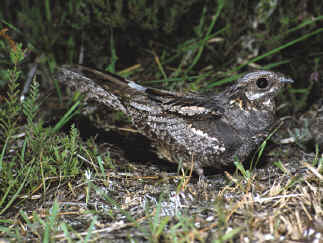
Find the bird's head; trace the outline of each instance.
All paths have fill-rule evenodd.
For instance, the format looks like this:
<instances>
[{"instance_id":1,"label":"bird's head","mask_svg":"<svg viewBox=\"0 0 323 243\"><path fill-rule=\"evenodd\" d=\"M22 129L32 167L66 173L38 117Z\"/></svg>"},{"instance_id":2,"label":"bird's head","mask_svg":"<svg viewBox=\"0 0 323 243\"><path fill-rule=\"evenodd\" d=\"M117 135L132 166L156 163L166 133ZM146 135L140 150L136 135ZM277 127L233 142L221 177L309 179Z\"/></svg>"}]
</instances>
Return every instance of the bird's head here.
<instances>
[{"instance_id":1,"label":"bird's head","mask_svg":"<svg viewBox=\"0 0 323 243\"><path fill-rule=\"evenodd\" d=\"M292 83L293 81L292 79L288 78L280 73L269 71L255 71L257 72L252 72L245 75L236 82L235 90L239 92L248 102L252 104L257 105L271 106L272 100L279 92L283 86L288 83Z\"/></svg>"}]
</instances>

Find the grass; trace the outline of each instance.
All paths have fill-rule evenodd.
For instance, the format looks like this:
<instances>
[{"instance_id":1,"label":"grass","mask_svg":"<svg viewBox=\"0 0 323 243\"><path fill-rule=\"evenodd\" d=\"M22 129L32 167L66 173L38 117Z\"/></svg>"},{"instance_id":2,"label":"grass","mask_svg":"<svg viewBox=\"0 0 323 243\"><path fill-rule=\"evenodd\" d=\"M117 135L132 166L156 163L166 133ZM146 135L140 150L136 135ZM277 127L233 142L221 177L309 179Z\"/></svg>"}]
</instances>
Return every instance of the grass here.
<instances>
[{"instance_id":1,"label":"grass","mask_svg":"<svg viewBox=\"0 0 323 243\"><path fill-rule=\"evenodd\" d=\"M189 172L173 169L169 172L165 166L152 161L145 163L126 160L113 146L96 143L94 139L82 140L78 130L68 124L82 109L80 96L76 95L52 126L42 121L42 114L51 109L44 98L36 78L32 83L29 95L21 106L19 96L22 73L20 68L26 52L21 45L8 41L10 68L5 71L8 85L6 94L0 94L0 119L0 238L12 241L43 241L92 242L100 240L119 240L134 242L178 242L291 241L312 241L322 236L323 209L322 205L323 157L317 145L314 156L305 157L302 148L288 144L277 148L268 158L274 162L262 168L245 168L241 162L236 163L236 171L210 176L200 181ZM215 73L209 65L204 65L203 54L212 50L210 42L223 43L222 35L231 31L229 26L213 31L226 5L220 0L213 17L209 20L206 7L204 7L191 39L179 44L174 50L151 51L156 80L169 88L192 90L206 89L230 82L238 77L236 73L249 65L264 61L286 49L321 33L322 29L318 28L275 47L261 55L251 58L239 65L223 66L225 71ZM106 70L115 71L118 59L115 36L110 35L112 59ZM252 165L259 165L266 156L264 152L272 133L260 147L254 157ZM323 18L319 16L311 21L306 21L287 31L278 38L305 28ZM290 59L281 59L262 65L266 69L294 62ZM125 69L122 74L126 76L136 75L143 70L139 64ZM294 102L299 94L304 94L303 104L309 95L309 88L294 91L290 94ZM53 21L54 15L51 11L49 1L45 1L46 21ZM315 71L319 69L319 59L316 59ZM221 81L213 82L214 77L222 77ZM69 132L61 132L65 127L70 127ZM64 98L62 94L60 98L63 104ZM174 60L179 60L175 67ZM131 132L127 136L131 140ZM7 34L6 40L11 40Z\"/></svg>"},{"instance_id":2,"label":"grass","mask_svg":"<svg viewBox=\"0 0 323 243\"><path fill-rule=\"evenodd\" d=\"M33 213L20 212L19 218L8 220L2 219L3 225L0 231L12 240L26 239L30 237L46 242L56 240L78 241L94 240L106 238L113 239L122 239L134 241L148 240L152 242L158 242L162 240L173 242L191 242L195 240L204 241L207 237L215 242L221 242L240 238L273 240L278 239L313 239L319 237L319 233L314 233L316 229L308 226L316 220L314 215L322 215L322 206L320 200L322 195L318 185L321 176L311 173L317 169L312 167L299 177L290 177L291 172L283 174L278 173L272 181L262 181L255 178L257 171L247 181L242 177L235 175L228 179L234 182L234 186L222 185L222 189L215 193L209 193L206 185L200 185L193 183L186 184L186 190L176 193L175 188L168 191L162 190L161 185L156 184L151 187L151 179L142 179L147 188L142 188L132 192L126 192L132 189L130 182L139 179L133 175L110 177L109 181L114 187L107 188L103 184L103 177L96 174L92 175L90 184L77 181L73 182L73 190L79 192L74 199L61 198L60 202L46 202L44 209L34 209ZM87 193L91 195L85 204L80 200L74 200L79 196ZM77 226L77 231L69 224L67 219L82 223ZM158 190L161 196L154 195L153 189ZM213 187L214 181L208 180L209 186ZM64 190L66 196L69 192Z\"/></svg>"}]
</instances>

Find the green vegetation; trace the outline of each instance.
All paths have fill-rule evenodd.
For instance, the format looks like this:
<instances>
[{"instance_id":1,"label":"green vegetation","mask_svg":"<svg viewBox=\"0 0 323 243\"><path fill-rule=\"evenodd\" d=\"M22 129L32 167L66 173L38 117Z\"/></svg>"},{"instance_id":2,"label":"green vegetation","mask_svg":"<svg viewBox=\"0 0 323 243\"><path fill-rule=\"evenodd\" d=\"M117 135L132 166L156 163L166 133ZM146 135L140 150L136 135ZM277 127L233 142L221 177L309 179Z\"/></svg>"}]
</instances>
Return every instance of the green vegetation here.
<instances>
[{"instance_id":1,"label":"green vegetation","mask_svg":"<svg viewBox=\"0 0 323 243\"><path fill-rule=\"evenodd\" d=\"M19 63L23 60L25 50L21 49L21 45L16 45L16 48L11 50L10 54L10 58L13 64L12 69L7 69L7 77L9 77L8 87L8 91L4 99L5 102L0 106L0 140L3 145L1 148L0 167L1 186L0 193L1 197L0 206L0 215L4 213L19 196L20 193L32 193L39 189L38 187L41 182L43 193L46 194L47 189L51 182L55 177L60 179L74 177L80 173L80 169L83 163L75 155L83 149L79 142L78 132L73 126L69 134L71 135L62 137L55 134L58 126L60 127L70 119L75 108L73 106L63 117L63 121L58 122L53 128L49 127L44 127L44 122L37 117L40 111L39 90L39 84L34 80L31 86L29 96L21 104L19 94L19 85L18 81L21 71L18 70Z\"/></svg>"},{"instance_id":2,"label":"green vegetation","mask_svg":"<svg viewBox=\"0 0 323 243\"><path fill-rule=\"evenodd\" d=\"M101 138L102 130L87 136L79 125L80 114L87 112L78 93L72 97L50 77L56 65L81 62L85 65L116 72L145 84L178 90L201 91L214 90L238 78L241 73L254 69L273 69L290 75L297 82L278 98L287 105L279 107L280 114L295 116L307 109L323 95L320 81L322 74L322 4L320 0L306 1L249 1L223 0L213 1L181 0L169 1L124 0L108 1L99 0L39 1L14 1L4 0L0 5L0 238L18 242L27 240L48 242L67 241L93 242L99 240L110 240L164 242L232 242L236 241L313 240L321 229L317 228L323 220L322 200L323 166L322 148L316 145L312 154L304 154L306 147L301 139L310 136L310 125L306 123L288 132L289 120L266 139L251 159L249 168L237 161L235 171L226 171L200 180L189 171L171 169L157 161L141 161L125 155L133 148L127 144L125 152L118 150L122 143L110 144ZM136 139L136 133L122 114L99 109L96 113L88 115L91 122L107 130L106 138L120 131L127 141ZM32 81L27 97L22 102L20 96L30 68L34 64L38 65L37 74ZM280 145L276 137L292 136L297 146L290 144ZM146 151L139 155L145 157ZM277 146L272 146L271 139Z\"/></svg>"}]
</instances>

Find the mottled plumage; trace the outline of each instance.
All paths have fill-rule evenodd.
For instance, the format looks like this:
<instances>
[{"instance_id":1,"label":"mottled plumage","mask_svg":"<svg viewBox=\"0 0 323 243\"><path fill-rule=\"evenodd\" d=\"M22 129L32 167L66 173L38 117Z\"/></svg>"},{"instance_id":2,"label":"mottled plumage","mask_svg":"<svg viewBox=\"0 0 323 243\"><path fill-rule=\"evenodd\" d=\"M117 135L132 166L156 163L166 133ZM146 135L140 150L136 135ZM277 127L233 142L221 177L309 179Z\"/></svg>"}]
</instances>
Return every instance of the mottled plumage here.
<instances>
[{"instance_id":1,"label":"mottled plumage","mask_svg":"<svg viewBox=\"0 0 323 243\"><path fill-rule=\"evenodd\" d=\"M235 84L219 94L210 94L206 95L193 93L180 93L145 87L139 85L134 82L118 76L101 72L81 66L67 66L59 68L56 77L60 82L83 93L87 99L102 103L111 108L122 111L131 118L133 123L141 133L151 139L157 150L159 155L173 162L182 163L185 167L189 167L193 164L196 171L201 175L204 167L211 167L219 169L232 165L235 160L243 161L267 136L275 119L275 96L285 83L293 81L280 74L269 71L258 71L247 74L238 80Z\"/></svg>"}]
</instances>

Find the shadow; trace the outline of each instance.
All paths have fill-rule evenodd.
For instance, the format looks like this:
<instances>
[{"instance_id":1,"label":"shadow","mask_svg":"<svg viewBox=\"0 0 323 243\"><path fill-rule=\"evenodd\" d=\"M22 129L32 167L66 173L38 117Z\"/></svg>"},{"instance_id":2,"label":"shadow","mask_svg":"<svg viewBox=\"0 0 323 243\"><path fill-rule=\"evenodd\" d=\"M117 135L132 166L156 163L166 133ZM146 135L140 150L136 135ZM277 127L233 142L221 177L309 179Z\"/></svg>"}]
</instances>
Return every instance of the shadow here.
<instances>
[{"instance_id":1,"label":"shadow","mask_svg":"<svg viewBox=\"0 0 323 243\"><path fill-rule=\"evenodd\" d=\"M138 133L129 132L117 130L118 129L107 131L101 128L97 128L90 119L82 115L78 115L72 120L64 127L64 132L68 133L68 132L73 122L78 130L79 130L81 139L85 140L90 139L92 136L98 145L107 143L120 149L120 156L124 156L125 160L140 164L148 165L152 164L159 168L160 170L168 172L172 172L176 173L178 165L175 163L170 162L166 160L160 159L157 155L148 138Z\"/></svg>"}]
</instances>

